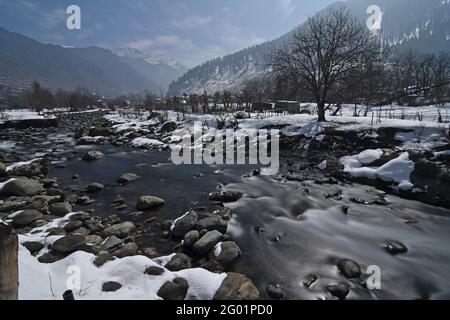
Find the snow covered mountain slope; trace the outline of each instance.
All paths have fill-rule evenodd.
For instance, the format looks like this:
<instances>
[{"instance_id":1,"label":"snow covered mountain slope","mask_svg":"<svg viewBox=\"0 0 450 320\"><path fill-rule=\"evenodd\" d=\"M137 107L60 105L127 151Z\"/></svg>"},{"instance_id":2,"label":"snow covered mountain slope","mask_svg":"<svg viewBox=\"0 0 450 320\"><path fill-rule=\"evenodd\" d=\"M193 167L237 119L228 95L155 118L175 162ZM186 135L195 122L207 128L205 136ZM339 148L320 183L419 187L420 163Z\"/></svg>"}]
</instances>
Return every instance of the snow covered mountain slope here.
<instances>
[{"instance_id":1,"label":"snow covered mountain slope","mask_svg":"<svg viewBox=\"0 0 450 320\"><path fill-rule=\"evenodd\" d=\"M142 74L159 85L164 91L167 91L169 84L174 80L181 76L187 69L186 67L169 57L159 54L151 54L143 52L133 48L126 47L126 48L115 49L113 51L123 62L127 64L136 71ZM159 94L161 92L153 92Z\"/></svg>"},{"instance_id":2,"label":"snow covered mountain slope","mask_svg":"<svg viewBox=\"0 0 450 320\"><path fill-rule=\"evenodd\" d=\"M352 13L364 21L368 18L367 9L370 5L378 5L383 12L382 31L382 36L390 45L395 46L402 50L413 49L426 53L433 53L443 51L450 52L450 0L350 0L337 2L321 11L324 12L338 6L347 6ZM245 80L256 76L262 72L266 56L273 49L289 39L291 32L278 39L248 48L227 56L208 61L187 71L184 75L170 85L169 94L176 95L184 93L200 93L206 90L211 93L217 90L236 90L240 88Z\"/></svg>"}]
</instances>

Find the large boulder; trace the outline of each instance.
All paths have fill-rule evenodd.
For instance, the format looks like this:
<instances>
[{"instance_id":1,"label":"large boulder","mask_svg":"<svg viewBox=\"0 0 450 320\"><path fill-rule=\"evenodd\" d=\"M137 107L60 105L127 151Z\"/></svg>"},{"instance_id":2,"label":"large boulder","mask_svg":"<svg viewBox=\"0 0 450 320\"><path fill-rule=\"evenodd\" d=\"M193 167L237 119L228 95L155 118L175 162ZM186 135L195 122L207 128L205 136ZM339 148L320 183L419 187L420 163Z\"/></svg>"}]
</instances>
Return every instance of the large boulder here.
<instances>
[{"instance_id":1,"label":"large boulder","mask_svg":"<svg viewBox=\"0 0 450 320\"><path fill-rule=\"evenodd\" d=\"M242 193L238 192L230 191L216 191L218 192L213 192L208 195L209 199L212 201L214 201L226 203L238 201L242 196Z\"/></svg>"},{"instance_id":2,"label":"large boulder","mask_svg":"<svg viewBox=\"0 0 450 320\"><path fill-rule=\"evenodd\" d=\"M175 220L173 224L172 223L171 231L174 236L177 237L181 238L185 236L189 231L193 230L198 220L198 216L196 212L194 211L190 211L190 212L179 218Z\"/></svg>"},{"instance_id":3,"label":"large boulder","mask_svg":"<svg viewBox=\"0 0 450 320\"><path fill-rule=\"evenodd\" d=\"M21 179L16 179L12 180L5 184L2 190L2 193L13 196L34 196L44 191L42 184L35 180L29 179L19 178Z\"/></svg>"},{"instance_id":4,"label":"large boulder","mask_svg":"<svg viewBox=\"0 0 450 320\"><path fill-rule=\"evenodd\" d=\"M157 295L165 300L184 300L186 296L189 287L188 283L185 279L181 278L176 278L172 281L168 281L164 283L162 287L158 290Z\"/></svg>"},{"instance_id":5,"label":"large boulder","mask_svg":"<svg viewBox=\"0 0 450 320\"><path fill-rule=\"evenodd\" d=\"M215 230L213 231L209 231L194 244L193 247L194 252L199 255L204 255L214 248L217 243L222 239L223 235L223 234Z\"/></svg>"},{"instance_id":6,"label":"large boulder","mask_svg":"<svg viewBox=\"0 0 450 320\"><path fill-rule=\"evenodd\" d=\"M346 278L359 278L361 275L361 271L360 267L357 263L353 261L348 259L343 259L345 260L340 260L337 264L338 270L344 274Z\"/></svg>"},{"instance_id":7,"label":"large boulder","mask_svg":"<svg viewBox=\"0 0 450 320\"><path fill-rule=\"evenodd\" d=\"M107 228L103 231L105 237L115 236L119 238L123 239L130 235L136 228L133 222L126 222L118 224L114 225Z\"/></svg>"},{"instance_id":8,"label":"large boulder","mask_svg":"<svg viewBox=\"0 0 450 320\"><path fill-rule=\"evenodd\" d=\"M226 221L221 218L217 216L210 216L212 217L207 217L198 221L195 227L195 229L200 230L204 230L211 231L216 230L222 233L226 233L228 225Z\"/></svg>"},{"instance_id":9,"label":"large boulder","mask_svg":"<svg viewBox=\"0 0 450 320\"><path fill-rule=\"evenodd\" d=\"M72 205L66 202L62 202L64 203L54 203L49 205L49 210L51 214L59 217L63 217L72 212Z\"/></svg>"},{"instance_id":10,"label":"large boulder","mask_svg":"<svg viewBox=\"0 0 450 320\"><path fill-rule=\"evenodd\" d=\"M191 268L191 260L187 255L180 253L179 253L174 256L171 259L165 266L165 268L171 271L178 271Z\"/></svg>"},{"instance_id":11,"label":"large boulder","mask_svg":"<svg viewBox=\"0 0 450 320\"><path fill-rule=\"evenodd\" d=\"M137 207L137 210L142 211L152 210L160 208L165 205L165 201L162 199L158 197L152 196L143 196L138 199L136 207Z\"/></svg>"},{"instance_id":12,"label":"large boulder","mask_svg":"<svg viewBox=\"0 0 450 320\"><path fill-rule=\"evenodd\" d=\"M102 152L95 150L93 150L88 152L81 158L85 161L94 161L103 159L105 156Z\"/></svg>"},{"instance_id":13,"label":"large boulder","mask_svg":"<svg viewBox=\"0 0 450 320\"><path fill-rule=\"evenodd\" d=\"M52 246L54 251L61 253L69 253L77 250L77 249L85 244L86 239L84 235L76 234L72 234L74 235L67 235L55 241Z\"/></svg>"},{"instance_id":14,"label":"large boulder","mask_svg":"<svg viewBox=\"0 0 450 320\"><path fill-rule=\"evenodd\" d=\"M227 241L227 242L220 243L216 245L216 248L214 256L215 260L219 262L222 265L227 268L231 266L241 255L241 251L240 249L235 242L231 241Z\"/></svg>"},{"instance_id":15,"label":"large boulder","mask_svg":"<svg viewBox=\"0 0 450 320\"><path fill-rule=\"evenodd\" d=\"M244 275L236 273L227 273L227 276L222 283L218 290L214 296L213 300L258 300L260 297L260 293L251 280Z\"/></svg>"},{"instance_id":16,"label":"large boulder","mask_svg":"<svg viewBox=\"0 0 450 320\"><path fill-rule=\"evenodd\" d=\"M40 212L36 210L25 210L21 212L14 216L13 221L13 225L16 227L22 227L30 225L34 222L43 218L43 214Z\"/></svg>"}]
</instances>

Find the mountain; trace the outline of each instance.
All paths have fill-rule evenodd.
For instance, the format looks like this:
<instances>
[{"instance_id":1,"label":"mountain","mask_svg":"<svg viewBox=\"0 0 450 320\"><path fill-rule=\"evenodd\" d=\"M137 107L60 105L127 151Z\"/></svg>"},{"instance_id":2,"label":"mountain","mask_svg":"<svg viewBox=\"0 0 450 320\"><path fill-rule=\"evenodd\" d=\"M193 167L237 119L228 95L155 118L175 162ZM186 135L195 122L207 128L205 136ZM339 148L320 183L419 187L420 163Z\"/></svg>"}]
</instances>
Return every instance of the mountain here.
<instances>
[{"instance_id":1,"label":"mountain","mask_svg":"<svg viewBox=\"0 0 450 320\"><path fill-rule=\"evenodd\" d=\"M332 8L340 6L345 6L356 16L361 18L364 23L369 16L366 11L370 5L377 5L383 10L382 33L383 39L392 46L396 46L400 50L414 49L422 53L450 52L450 0L351 0L344 2L336 2L318 13L325 13ZM278 39L248 48L242 50L236 53L208 61L187 71L184 75L172 83L169 87L169 95L179 95L183 93L200 93L206 90L211 93L218 90L238 90L246 79L255 77L262 73L265 59L272 49L281 45L291 37L292 31Z\"/></svg>"},{"instance_id":2,"label":"mountain","mask_svg":"<svg viewBox=\"0 0 450 320\"><path fill-rule=\"evenodd\" d=\"M122 48L113 50L113 51L123 62L127 64L136 71L141 73L151 80L158 84L164 91L167 91L170 83L182 75L188 69L176 61L166 56L158 54L151 54L145 53L133 48ZM159 91L154 93L159 93Z\"/></svg>"},{"instance_id":3,"label":"mountain","mask_svg":"<svg viewBox=\"0 0 450 320\"><path fill-rule=\"evenodd\" d=\"M60 88L69 90L78 87L83 87L99 94L114 96L121 94L127 94L131 92L143 92L146 88L158 93L160 89L158 85L126 64L109 50L96 47L84 48L66 48L55 45L41 43L23 35L0 28L0 77L3 87L18 88L24 88L33 80L38 80L44 85L53 89Z\"/></svg>"}]
</instances>

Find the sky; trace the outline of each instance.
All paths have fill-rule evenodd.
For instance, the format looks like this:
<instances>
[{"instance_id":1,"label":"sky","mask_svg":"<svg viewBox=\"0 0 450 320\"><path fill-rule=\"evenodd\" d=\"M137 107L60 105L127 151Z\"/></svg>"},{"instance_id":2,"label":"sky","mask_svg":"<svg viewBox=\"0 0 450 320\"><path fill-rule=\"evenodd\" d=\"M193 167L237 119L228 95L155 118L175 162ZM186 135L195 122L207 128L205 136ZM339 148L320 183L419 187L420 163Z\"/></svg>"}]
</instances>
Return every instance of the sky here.
<instances>
[{"instance_id":1,"label":"sky","mask_svg":"<svg viewBox=\"0 0 450 320\"><path fill-rule=\"evenodd\" d=\"M175 59L181 63L190 67L210 59L237 51L243 48L279 37L304 21L308 17L336 0L39 0L0 0L0 26L12 31L19 32L42 42L77 47L98 46L108 48L132 47L145 52L163 54ZM66 10L69 5L78 5L81 10L81 30L67 30L66 23L68 16Z\"/></svg>"}]
</instances>

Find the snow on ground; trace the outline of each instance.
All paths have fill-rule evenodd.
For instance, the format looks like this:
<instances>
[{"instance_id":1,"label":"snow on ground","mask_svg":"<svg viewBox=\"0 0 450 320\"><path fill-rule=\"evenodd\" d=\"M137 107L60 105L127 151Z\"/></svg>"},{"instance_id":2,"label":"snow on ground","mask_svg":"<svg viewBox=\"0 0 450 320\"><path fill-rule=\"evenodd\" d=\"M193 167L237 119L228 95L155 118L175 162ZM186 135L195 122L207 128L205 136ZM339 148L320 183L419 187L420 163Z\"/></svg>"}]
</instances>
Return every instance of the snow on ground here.
<instances>
[{"instance_id":1,"label":"snow on ground","mask_svg":"<svg viewBox=\"0 0 450 320\"><path fill-rule=\"evenodd\" d=\"M150 300L161 299L157 294L158 290L166 281L170 281L177 277L181 277L187 280L189 287L186 299L201 300L211 300L226 277L225 273L220 274L212 273L204 269L198 268L188 269L176 272L172 272L166 269L162 276L150 276L145 274L146 267L157 266L163 267L173 255L152 260L143 256L132 256L108 262L99 268L94 265L95 255L80 251L72 254L64 259L51 264L41 264L22 244L28 241L38 241L47 246L63 236L55 236L47 237L47 229L54 227L62 227L69 221L69 217L76 213L72 213L63 218L56 219L45 226L33 229L30 233L19 236L19 299L24 300L61 300L63 292L72 288L76 300ZM122 284L122 288L115 292L107 293L102 291L103 282L114 281ZM38 255L45 253L48 249L43 249ZM11 218L15 215L11 215L7 218Z\"/></svg>"},{"instance_id":2,"label":"snow on ground","mask_svg":"<svg viewBox=\"0 0 450 320\"><path fill-rule=\"evenodd\" d=\"M130 143L134 146L133 147L139 148L143 147L156 146L162 146L165 144L160 141L159 140L146 138L140 137L141 138L136 138Z\"/></svg>"},{"instance_id":3,"label":"snow on ground","mask_svg":"<svg viewBox=\"0 0 450 320\"><path fill-rule=\"evenodd\" d=\"M410 174L414 171L415 165L413 161L409 160L409 156L408 152L404 152L397 158L390 161L379 167L369 166L363 166L368 165L381 158L383 151L379 149L376 150L366 150L357 155L351 156L346 156L340 159L340 161L344 166L344 171L355 177L363 177L371 179L377 178L387 182L392 182L397 184L398 189L405 191L414 189L414 186L410 180ZM326 169L326 162L319 165L321 169Z\"/></svg>"}]
</instances>

